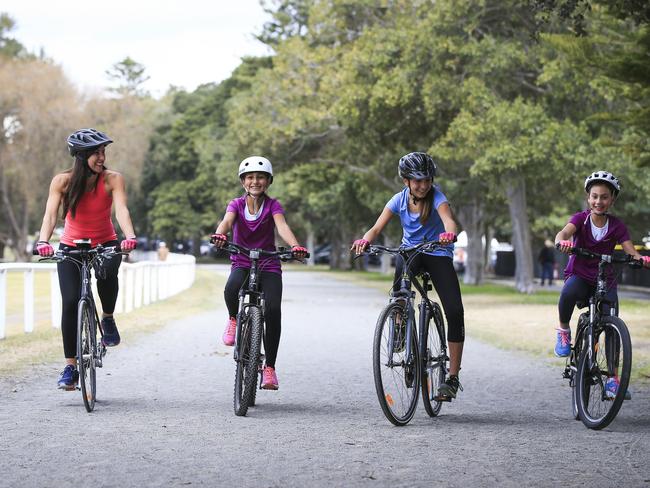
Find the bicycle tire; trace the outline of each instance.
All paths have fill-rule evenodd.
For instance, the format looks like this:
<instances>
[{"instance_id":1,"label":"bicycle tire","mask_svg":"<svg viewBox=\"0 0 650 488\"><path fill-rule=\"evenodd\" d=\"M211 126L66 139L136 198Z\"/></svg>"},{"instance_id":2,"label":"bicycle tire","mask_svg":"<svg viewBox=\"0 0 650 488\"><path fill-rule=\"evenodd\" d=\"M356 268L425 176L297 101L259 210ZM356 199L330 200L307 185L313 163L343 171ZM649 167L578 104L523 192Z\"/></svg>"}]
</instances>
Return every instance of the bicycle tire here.
<instances>
[{"instance_id":1,"label":"bicycle tire","mask_svg":"<svg viewBox=\"0 0 650 488\"><path fill-rule=\"evenodd\" d=\"M632 349L629 332L626 325L620 318L612 316L603 316L594 327L594 343L588 347L583 348L578 365L576 387L576 393L577 406L583 424L590 429L599 430L605 428L614 420L622 405L629 382L631 369ZM605 393L605 380L618 372L619 386L614 399L608 399ZM613 348L615 359L611 358Z\"/></svg>"},{"instance_id":2,"label":"bicycle tire","mask_svg":"<svg viewBox=\"0 0 650 488\"><path fill-rule=\"evenodd\" d=\"M571 369L571 374L570 383L572 395L572 416L574 420L580 420L580 414L577 405L577 390L576 386L577 376L577 368L581 352L584 348L584 329L581 325L580 321L585 320L588 322L588 314L583 314L580 318L578 324L578 330L570 359L570 366L576 369Z\"/></svg>"},{"instance_id":3,"label":"bicycle tire","mask_svg":"<svg viewBox=\"0 0 650 488\"><path fill-rule=\"evenodd\" d=\"M405 332L407 324L404 307L396 303L390 303L382 311L377 322L373 342L373 372L376 391L381 409L388 420L396 426L406 425L412 418L416 410L420 388L420 361L415 327L413 327L411 347L413 356L409 359L405 357L407 348L399 350L401 346L397 346L397 352L393 351L392 358L388 358L389 344L391 337L394 343L400 340L401 335L391 336L390 330L395 328L396 317L398 323L402 324Z\"/></svg>"},{"instance_id":4,"label":"bicycle tire","mask_svg":"<svg viewBox=\"0 0 650 488\"><path fill-rule=\"evenodd\" d=\"M261 343L262 323L261 324L262 316L260 308L256 306L250 306L242 321L238 359L236 369L234 400L234 407L235 415L240 416L245 416L252 401L257 385L259 359Z\"/></svg>"},{"instance_id":5,"label":"bicycle tire","mask_svg":"<svg viewBox=\"0 0 650 488\"><path fill-rule=\"evenodd\" d=\"M425 339L421 345L422 367L421 391L423 404L427 413L430 417L434 417L438 415L444 402L433 400L438 394L438 390L441 384L445 381L448 368L448 359L446 353L443 355L442 345L444 342L444 323L440 306L436 303L432 302L432 316L424 324L422 336Z\"/></svg>"},{"instance_id":6,"label":"bicycle tire","mask_svg":"<svg viewBox=\"0 0 650 488\"><path fill-rule=\"evenodd\" d=\"M85 408L89 413L94 410L96 399L96 362L95 353L97 349L97 324L94 313L87 300L81 300L78 305L77 336L77 357L80 387Z\"/></svg>"}]
</instances>

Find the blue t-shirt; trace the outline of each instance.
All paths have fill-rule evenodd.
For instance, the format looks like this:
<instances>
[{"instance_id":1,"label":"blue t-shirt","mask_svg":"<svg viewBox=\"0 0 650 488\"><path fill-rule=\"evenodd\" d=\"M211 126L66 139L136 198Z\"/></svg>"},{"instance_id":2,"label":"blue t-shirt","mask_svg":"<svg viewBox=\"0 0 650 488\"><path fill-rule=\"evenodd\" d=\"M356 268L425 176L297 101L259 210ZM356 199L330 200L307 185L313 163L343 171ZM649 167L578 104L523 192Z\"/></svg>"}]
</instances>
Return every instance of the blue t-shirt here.
<instances>
[{"instance_id":1,"label":"blue t-shirt","mask_svg":"<svg viewBox=\"0 0 650 488\"><path fill-rule=\"evenodd\" d=\"M410 196L410 192L407 187L399 193L393 196L386 206L391 212L399 216L403 230L402 245L406 247L416 245L426 241L436 241L441 233L445 232L444 224L437 211L440 205L447 202L445 195L440 191L439 187L434 186L433 208L427 221L424 225L420 221L420 214L414 214L408 211L408 203ZM453 257L454 245L451 244L427 253L431 255Z\"/></svg>"}]
</instances>

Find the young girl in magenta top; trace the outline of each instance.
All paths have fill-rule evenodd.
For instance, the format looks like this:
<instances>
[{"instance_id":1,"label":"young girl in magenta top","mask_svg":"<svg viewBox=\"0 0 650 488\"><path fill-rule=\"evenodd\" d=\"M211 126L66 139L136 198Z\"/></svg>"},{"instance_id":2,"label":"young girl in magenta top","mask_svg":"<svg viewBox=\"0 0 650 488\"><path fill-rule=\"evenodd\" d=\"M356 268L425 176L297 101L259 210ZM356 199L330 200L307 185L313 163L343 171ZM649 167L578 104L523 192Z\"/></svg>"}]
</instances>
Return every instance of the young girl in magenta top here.
<instances>
[{"instance_id":1,"label":"young girl in magenta top","mask_svg":"<svg viewBox=\"0 0 650 488\"><path fill-rule=\"evenodd\" d=\"M574 247L584 248L600 254L612 254L617 244L621 244L623 251L637 259L642 260L645 266L650 266L650 256L640 256L632 242L627 228L621 220L608 213L620 192L620 181L612 174L605 171L592 172L586 179L584 185L587 196L588 210L574 214L564 228L556 235L555 243L562 252L568 253ZM594 293L598 271L598 259L588 259L571 255L565 270L565 282L559 300L559 321L555 349L555 354L561 358L570 355L571 332L569 323L575 306L578 301L585 301ZM606 298L613 303L617 303L617 289L616 278L612 273L608 278L609 289ZM612 377L607 381L606 388L608 395L615 396L618 388L618 378Z\"/></svg>"},{"instance_id":2,"label":"young girl in magenta top","mask_svg":"<svg viewBox=\"0 0 650 488\"><path fill-rule=\"evenodd\" d=\"M299 245L284 216L284 211L280 203L265 193L273 180L273 169L270 161L264 157L253 156L243 160L239 167L239 177L246 194L229 202L224 217L212 237L217 247L222 247L227 239L226 234L232 230L232 241L250 249L256 248L271 251L275 251L275 228L283 240L292 247L293 252L297 259L303 259L308 251ZM269 258L260 259L260 288L265 294L265 311L266 327L264 341L266 363L263 372L262 389L278 390L278 382L275 367L281 332L281 315L282 283L281 268L279 258ZM229 316L223 336L223 343L231 347L235 343L236 321L239 290L246 285L251 264L250 259L242 254L231 255L232 270L225 287L224 296Z\"/></svg>"},{"instance_id":3,"label":"young girl in magenta top","mask_svg":"<svg viewBox=\"0 0 650 488\"><path fill-rule=\"evenodd\" d=\"M456 237L457 227L452 215L450 206L445 196L438 187L433 185L433 179L436 174L436 166L431 156L425 153L414 152L401 157L398 166L398 172L406 187L391 198L374 225L363 237L353 243L352 250L359 254L378 236L394 215L399 216L403 230L402 245L406 247L429 241L440 241L444 246L431 252L419 254L410 267L411 272L416 274L422 269L427 271L440 298L448 323L448 334L450 357L450 375L440 388L438 394L439 400L448 401L455 397L460 386L458 375L460 370L464 338L464 312L459 284L453 265L453 243ZM399 287L399 279L402 274L403 262L398 258L395 273L395 292Z\"/></svg>"}]
</instances>

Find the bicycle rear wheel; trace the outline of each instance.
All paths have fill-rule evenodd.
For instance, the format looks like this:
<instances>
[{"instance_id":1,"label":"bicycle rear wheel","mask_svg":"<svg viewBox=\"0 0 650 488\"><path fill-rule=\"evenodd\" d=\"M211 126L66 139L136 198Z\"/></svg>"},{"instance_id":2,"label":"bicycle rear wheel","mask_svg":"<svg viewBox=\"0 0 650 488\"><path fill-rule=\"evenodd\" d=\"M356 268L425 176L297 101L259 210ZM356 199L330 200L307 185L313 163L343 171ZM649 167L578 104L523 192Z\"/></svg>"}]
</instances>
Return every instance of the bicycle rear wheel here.
<instances>
[{"instance_id":1,"label":"bicycle rear wheel","mask_svg":"<svg viewBox=\"0 0 650 488\"><path fill-rule=\"evenodd\" d=\"M441 384L445 381L448 368L448 358L442 347L444 343L444 323L440 306L436 303L432 303L433 308L432 319L425 323L422 335L424 338L424 343L421 347L423 353L422 362L422 379L421 384L423 404L428 415L432 417L437 416L440 411L443 402L434 399L438 394L438 390Z\"/></svg>"},{"instance_id":2,"label":"bicycle rear wheel","mask_svg":"<svg viewBox=\"0 0 650 488\"><path fill-rule=\"evenodd\" d=\"M605 316L594 326L593 337L594 341L591 347L584 347L578 365L576 385L576 401L581 420L589 428L598 430L604 428L613 421L621 407L629 382L631 368L632 350L631 342L627 326L619 317ZM618 378L619 384L616 394L608 394L605 386L607 381L612 378Z\"/></svg>"},{"instance_id":3,"label":"bicycle rear wheel","mask_svg":"<svg viewBox=\"0 0 650 488\"><path fill-rule=\"evenodd\" d=\"M417 405L420 383L420 363L415 330L413 326L410 357L407 357L405 344L406 340L407 320L404 307L396 303L391 303L381 312L376 326L373 345L373 367L375 386L379 402L383 412L389 421L395 425L400 426L406 425L414 415Z\"/></svg>"},{"instance_id":4,"label":"bicycle rear wheel","mask_svg":"<svg viewBox=\"0 0 650 488\"><path fill-rule=\"evenodd\" d=\"M97 333L97 323L93 312L87 300L81 300L78 305L77 356L80 385L85 408L89 412L93 411L96 399L96 360L95 356Z\"/></svg>"},{"instance_id":5,"label":"bicycle rear wheel","mask_svg":"<svg viewBox=\"0 0 650 488\"><path fill-rule=\"evenodd\" d=\"M262 316L260 308L252 305L242 319L240 339L238 346L238 359L236 365L236 370L234 394L234 411L237 416L245 416L249 407L253 404L256 391L257 383L260 354L262 331Z\"/></svg>"}]
</instances>

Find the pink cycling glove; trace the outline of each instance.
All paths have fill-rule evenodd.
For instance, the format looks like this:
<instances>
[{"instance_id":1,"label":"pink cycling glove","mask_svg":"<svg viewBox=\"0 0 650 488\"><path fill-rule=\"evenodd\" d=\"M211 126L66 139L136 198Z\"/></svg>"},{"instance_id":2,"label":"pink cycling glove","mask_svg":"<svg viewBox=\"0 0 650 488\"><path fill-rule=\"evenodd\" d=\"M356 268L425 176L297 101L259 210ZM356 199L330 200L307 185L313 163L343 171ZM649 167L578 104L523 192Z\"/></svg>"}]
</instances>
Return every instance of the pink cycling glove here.
<instances>
[{"instance_id":1,"label":"pink cycling glove","mask_svg":"<svg viewBox=\"0 0 650 488\"><path fill-rule=\"evenodd\" d=\"M559 249L564 252L566 252L566 250L573 248L573 242L569 240L562 240L558 243L559 245Z\"/></svg>"},{"instance_id":2,"label":"pink cycling glove","mask_svg":"<svg viewBox=\"0 0 650 488\"><path fill-rule=\"evenodd\" d=\"M370 244L369 241L368 241L364 239L358 239L353 242L353 248L358 246L362 252L366 247Z\"/></svg>"},{"instance_id":3,"label":"pink cycling glove","mask_svg":"<svg viewBox=\"0 0 650 488\"><path fill-rule=\"evenodd\" d=\"M294 255L300 259L302 259L308 253L307 249L301 246L294 246L290 249Z\"/></svg>"},{"instance_id":4,"label":"pink cycling glove","mask_svg":"<svg viewBox=\"0 0 650 488\"><path fill-rule=\"evenodd\" d=\"M650 267L650 256L641 256L641 260L643 265L647 267Z\"/></svg>"},{"instance_id":5,"label":"pink cycling glove","mask_svg":"<svg viewBox=\"0 0 650 488\"><path fill-rule=\"evenodd\" d=\"M41 257L50 257L54 254L54 250L50 243L46 241L38 241L36 246L36 250Z\"/></svg>"},{"instance_id":6,"label":"pink cycling glove","mask_svg":"<svg viewBox=\"0 0 650 488\"><path fill-rule=\"evenodd\" d=\"M134 238L128 238L122 241L121 242L120 247L123 252L129 252L133 250L137 247L137 240Z\"/></svg>"},{"instance_id":7,"label":"pink cycling glove","mask_svg":"<svg viewBox=\"0 0 650 488\"><path fill-rule=\"evenodd\" d=\"M444 242L442 243L448 242L450 243L455 241L456 237L456 234L452 232L444 232L439 235L439 241Z\"/></svg>"},{"instance_id":8,"label":"pink cycling glove","mask_svg":"<svg viewBox=\"0 0 650 488\"><path fill-rule=\"evenodd\" d=\"M211 235L211 242L215 244L218 247L222 247L227 241L227 236L224 234L218 234L216 233Z\"/></svg>"}]
</instances>

